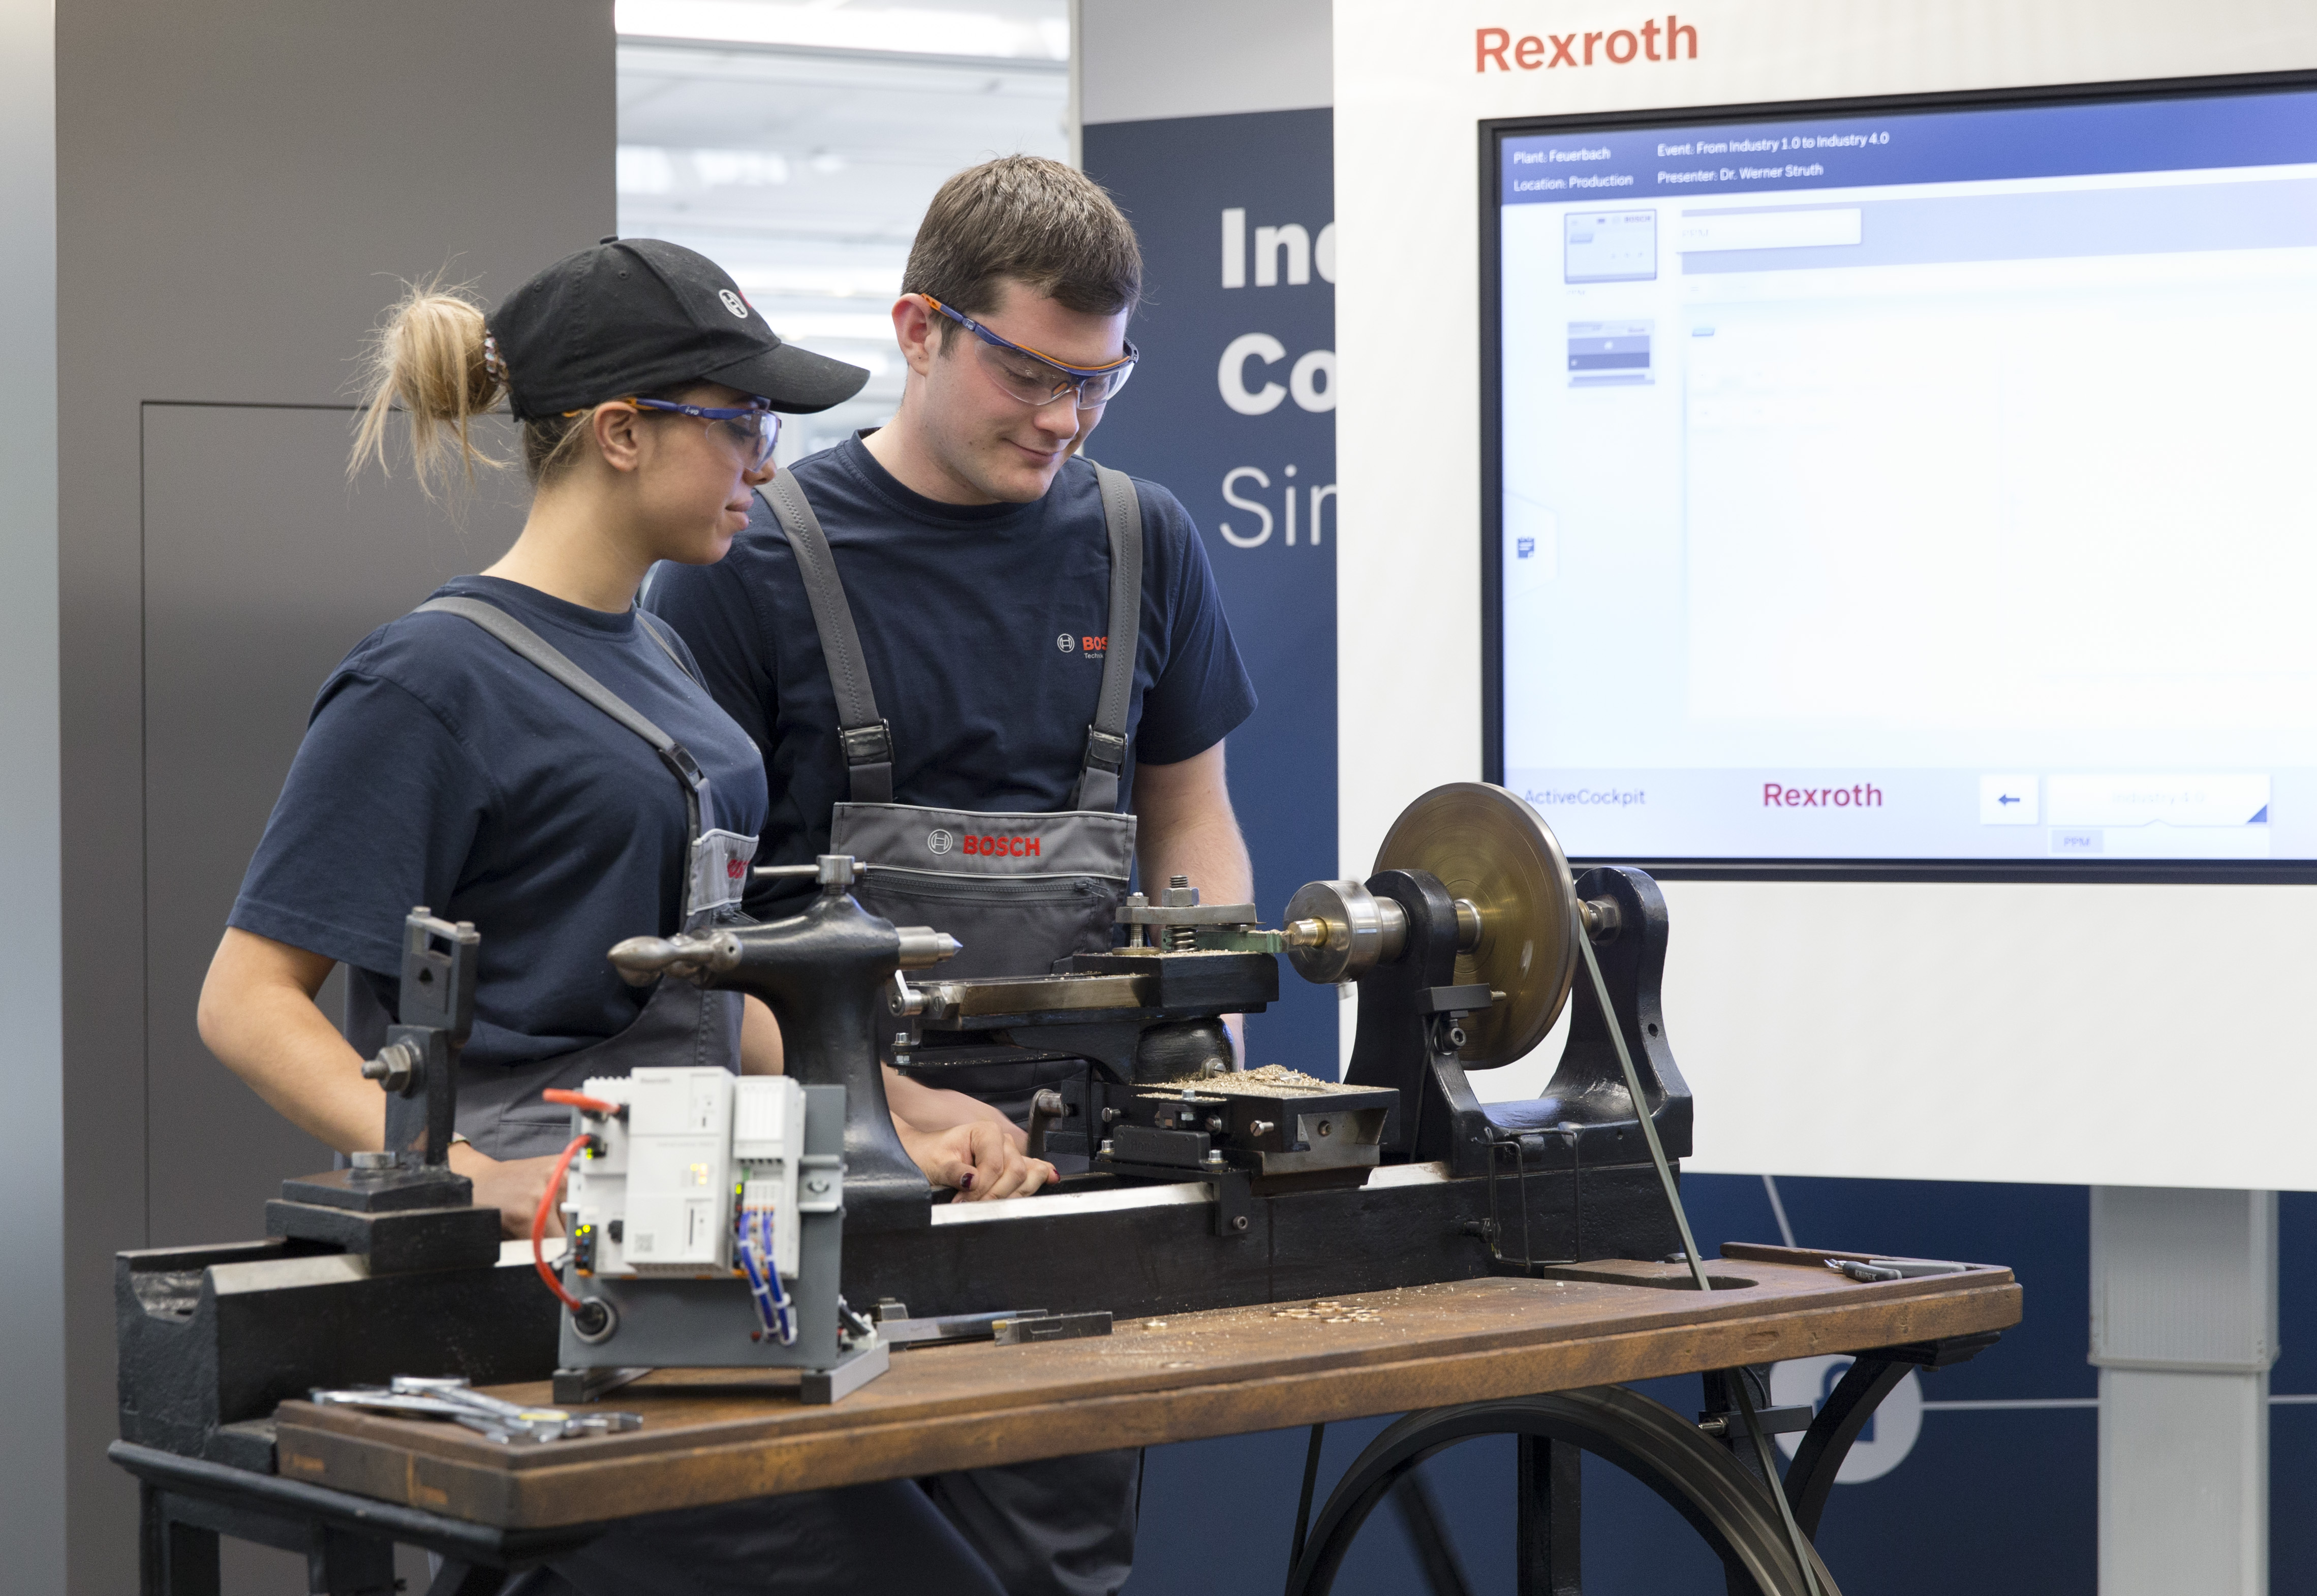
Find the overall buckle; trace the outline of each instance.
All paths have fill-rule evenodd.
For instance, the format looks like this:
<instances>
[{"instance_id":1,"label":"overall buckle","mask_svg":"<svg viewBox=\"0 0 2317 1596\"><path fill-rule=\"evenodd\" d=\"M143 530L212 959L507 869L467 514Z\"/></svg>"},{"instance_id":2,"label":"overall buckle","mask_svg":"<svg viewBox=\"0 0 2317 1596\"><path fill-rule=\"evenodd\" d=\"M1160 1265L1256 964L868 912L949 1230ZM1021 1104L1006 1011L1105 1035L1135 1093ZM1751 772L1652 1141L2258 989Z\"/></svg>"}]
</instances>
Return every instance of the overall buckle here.
<instances>
[{"instance_id":1,"label":"overall buckle","mask_svg":"<svg viewBox=\"0 0 2317 1596\"><path fill-rule=\"evenodd\" d=\"M840 737L847 766L891 763L893 745L889 722L881 719L874 725L841 728Z\"/></svg>"},{"instance_id":2,"label":"overall buckle","mask_svg":"<svg viewBox=\"0 0 2317 1596\"><path fill-rule=\"evenodd\" d=\"M1087 729L1086 764L1114 775L1123 772L1128 745L1125 736L1105 733L1091 724Z\"/></svg>"}]
</instances>

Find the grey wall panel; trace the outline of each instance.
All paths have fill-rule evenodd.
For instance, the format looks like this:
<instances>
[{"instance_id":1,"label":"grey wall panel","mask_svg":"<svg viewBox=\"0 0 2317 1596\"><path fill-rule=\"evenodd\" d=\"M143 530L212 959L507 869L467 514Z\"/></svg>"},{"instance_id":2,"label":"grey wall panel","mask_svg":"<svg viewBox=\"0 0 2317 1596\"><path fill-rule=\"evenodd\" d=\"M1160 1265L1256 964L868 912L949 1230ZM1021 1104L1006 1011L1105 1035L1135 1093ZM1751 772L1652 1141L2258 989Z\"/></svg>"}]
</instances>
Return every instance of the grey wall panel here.
<instances>
[{"instance_id":1,"label":"grey wall panel","mask_svg":"<svg viewBox=\"0 0 2317 1596\"><path fill-rule=\"evenodd\" d=\"M64 987L68 1589L94 1593L133 1587L134 1493L101 1455L113 1425L111 1254L146 1243L160 1195L147 1167L148 953L160 974L154 1001L174 1004L171 974L213 948L218 927L195 913L149 935L145 921L146 687L140 410L148 401L341 402L364 335L402 278L448 270L494 294L614 227L615 50L611 0L56 0L59 559ZM289 436L244 459L251 477L299 470Z\"/></svg>"},{"instance_id":2,"label":"grey wall panel","mask_svg":"<svg viewBox=\"0 0 2317 1596\"><path fill-rule=\"evenodd\" d=\"M389 478L371 469L350 485L344 468L351 415L344 410L156 406L144 409L143 666L147 1226L151 1245L258 1235L263 1204L284 1177L328 1166L329 1151L279 1119L206 1053L195 1032L195 999L235 894L298 745L315 691L350 646L376 627L408 611L447 576L484 567L514 539L527 499L518 472L485 473L473 495L451 505L428 502L407 470Z\"/></svg>"},{"instance_id":3,"label":"grey wall panel","mask_svg":"<svg viewBox=\"0 0 2317 1596\"><path fill-rule=\"evenodd\" d=\"M63 1064L58 994L62 965L55 928L59 912L57 572L55 181L53 11L49 0L0 0L0 216L6 217L8 248L0 256L0 362L18 403L0 437L0 899L11 911L0 929L0 1012L9 1016L5 1044L0 1044L0 1099L7 1107L11 1150L0 1165L0 1341L17 1376L0 1457L0 1543L10 1588L42 1592L61 1588L65 1574L64 1494L57 1458L65 1443L63 1276Z\"/></svg>"}]
</instances>

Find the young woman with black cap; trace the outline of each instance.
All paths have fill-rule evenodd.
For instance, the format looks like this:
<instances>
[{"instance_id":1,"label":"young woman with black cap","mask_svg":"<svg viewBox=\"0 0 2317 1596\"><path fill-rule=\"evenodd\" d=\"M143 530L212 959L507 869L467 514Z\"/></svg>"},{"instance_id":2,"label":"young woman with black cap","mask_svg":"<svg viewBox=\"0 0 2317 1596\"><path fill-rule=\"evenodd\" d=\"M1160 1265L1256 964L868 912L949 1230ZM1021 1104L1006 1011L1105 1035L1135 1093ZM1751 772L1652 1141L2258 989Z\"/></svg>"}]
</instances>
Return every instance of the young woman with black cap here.
<instances>
[{"instance_id":1,"label":"young woman with black cap","mask_svg":"<svg viewBox=\"0 0 2317 1596\"><path fill-rule=\"evenodd\" d=\"M452 292L414 290L380 334L353 467L383 456L390 409L406 410L422 480L492 464L474 438L474 419L505 396L536 496L516 543L481 575L459 578L357 646L320 689L305 738L234 907L200 1000L201 1033L214 1053L288 1119L344 1152L381 1146L384 1098L358 1074L398 997L401 924L415 904L477 926L482 939L474 1026L463 1059L452 1164L516 1234L528 1233L569 1118L540 1092L652 1062L712 1062L766 1074L780 1068L778 1030L759 1003L666 979L644 994L621 982L604 955L622 938L694 929L735 914L767 804L758 750L702 688L685 645L633 603L654 562L713 563L747 522L752 490L771 478L779 411L817 412L855 393L866 374L781 342L720 269L693 251L640 239L582 250L522 285L490 316ZM906 1086L895 1110L904 1142L931 1179L976 1199L1030 1190L1051 1173L970 1101ZM375 1034L342 1037L312 998L335 964L344 963Z\"/></svg>"}]
</instances>

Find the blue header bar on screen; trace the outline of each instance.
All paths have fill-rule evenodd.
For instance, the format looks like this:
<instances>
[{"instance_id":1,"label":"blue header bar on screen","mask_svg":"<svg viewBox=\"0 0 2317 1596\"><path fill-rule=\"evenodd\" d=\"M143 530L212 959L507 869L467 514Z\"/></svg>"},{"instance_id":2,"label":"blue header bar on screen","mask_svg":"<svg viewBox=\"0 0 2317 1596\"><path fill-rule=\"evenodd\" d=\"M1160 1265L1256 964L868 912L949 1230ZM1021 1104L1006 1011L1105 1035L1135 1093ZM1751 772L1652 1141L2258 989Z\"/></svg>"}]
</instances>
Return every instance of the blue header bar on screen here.
<instances>
[{"instance_id":1,"label":"blue header bar on screen","mask_svg":"<svg viewBox=\"0 0 2317 1596\"><path fill-rule=\"evenodd\" d=\"M1501 140L1500 201L1505 204L1622 201L1643 198L2289 165L2317 163L2317 91L2295 90L2117 102L1884 114L1512 136Z\"/></svg>"}]
</instances>

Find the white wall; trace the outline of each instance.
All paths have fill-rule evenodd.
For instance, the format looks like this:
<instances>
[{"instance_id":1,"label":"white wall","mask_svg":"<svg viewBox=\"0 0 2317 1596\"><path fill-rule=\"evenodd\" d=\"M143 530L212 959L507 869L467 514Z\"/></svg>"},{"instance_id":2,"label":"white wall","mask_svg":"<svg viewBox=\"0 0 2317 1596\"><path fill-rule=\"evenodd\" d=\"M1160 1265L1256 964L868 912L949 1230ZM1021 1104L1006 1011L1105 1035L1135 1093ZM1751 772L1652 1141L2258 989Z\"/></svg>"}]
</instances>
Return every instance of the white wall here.
<instances>
[{"instance_id":1,"label":"white wall","mask_svg":"<svg viewBox=\"0 0 2317 1596\"><path fill-rule=\"evenodd\" d=\"M1668 1035L1700 1100L1695 1170L1811 1174L2317 1189L2304 1129L2317 1116L2317 887L1847 885L1669 882ZM1671 7L1699 33L1697 59L1666 65L1476 75L1474 29L1497 25L1521 33L1635 26L1644 9L1624 0L1491 0L1480 6L1412 7L1391 0L1336 0L1334 30L1338 231L1340 778L1343 872L1364 876L1391 817L1428 786L1480 776L1478 120L1501 117L2274 70L2317 66L2317 7L2304 0L1886 0L1850 6L1797 0L1695 0ZM1420 617L1429 620L1427 648L1391 647Z\"/></svg>"},{"instance_id":2,"label":"white wall","mask_svg":"<svg viewBox=\"0 0 2317 1596\"><path fill-rule=\"evenodd\" d=\"M10 1136L0 1166L0 1343L15 1372L0 1461L0 1556L10 1590L59 1591L65 1573L65 1477L56 1462L66 1448L63 1168L59 828L55 61L52 0L0 0L0 216L6 217L8 247L0 253L0 370L9 373L13 411L0 440L0 1101L6 1102Z\"/></svg>"},{"instance_id":3,"label":"white wall","mask_svg":"<svg viewBox=\"0 0 2317 1596\"><path fill-rule=\"evenodd\" d=\"M1331 103L1328 0L1175 0L1162 6L1141 0L1078 0L1080 120L1097 123L1325 107Z\"/></svg>"}]
</instances>

